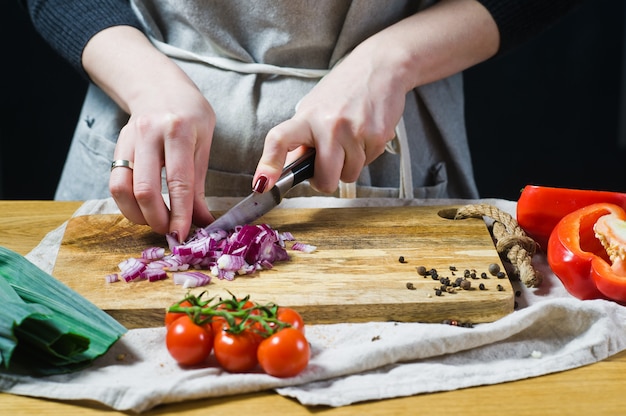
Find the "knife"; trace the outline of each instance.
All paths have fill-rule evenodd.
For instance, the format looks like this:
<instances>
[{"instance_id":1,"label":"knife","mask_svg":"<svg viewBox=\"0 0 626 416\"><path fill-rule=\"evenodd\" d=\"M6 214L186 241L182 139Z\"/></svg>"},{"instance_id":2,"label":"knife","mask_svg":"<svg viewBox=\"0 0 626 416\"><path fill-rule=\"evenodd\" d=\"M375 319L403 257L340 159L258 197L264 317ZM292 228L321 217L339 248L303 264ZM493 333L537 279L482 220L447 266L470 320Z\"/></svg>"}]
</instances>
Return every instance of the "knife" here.
<instances>
[{"instance_id":1,"label":"knife","mask_svg":"<svg viewBox=\"0 0 626 416\"><path fill-rule=\"evenodd\" d=\"M263 193L253 192L205 228L209 232L217 230L223 230L228 231L233 230L236 226L250 223L261 217L279 204L287 192L296 185L313 176L314 170L315 148L309 148L306 153L286 167L278 180L272 189Z\"/></svg>"}]
</instances>

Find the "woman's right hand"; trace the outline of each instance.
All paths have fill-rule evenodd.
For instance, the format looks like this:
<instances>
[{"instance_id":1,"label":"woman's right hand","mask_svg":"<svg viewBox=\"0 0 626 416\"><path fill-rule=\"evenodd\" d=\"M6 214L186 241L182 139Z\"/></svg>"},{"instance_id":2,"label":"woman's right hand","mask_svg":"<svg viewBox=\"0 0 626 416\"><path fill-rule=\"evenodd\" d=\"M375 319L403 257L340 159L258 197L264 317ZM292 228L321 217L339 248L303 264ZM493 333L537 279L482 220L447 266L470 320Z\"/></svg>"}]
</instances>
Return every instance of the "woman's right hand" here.
<instances>
[{"instance_id":1,"label":"woman's right hand","mask_svg":"<svg viewBox=\"0 0 626 416\"><path fill-rule=\"evenodd\" d=\"M485 7L474 0L441 0L433 5L394 24L371 36L358 45L337 65L301 100L294 116L273 128L266 137L264 149L252 182L252 187L260 192L273 187L280 176L285 163L294 160L296 154L301 154L301 147L316 147L315 174L309 183L320 192L331 193L338 187L339 181L356 182L363 167L383 153L386 143L395 136L395 127L403 113L406 93L415 88L457 73L494 55L498 51L499 35L497 25Z\"/></svg>"},{"instance_id":2,"label":"woman's right hand","mask_svg":"<svg viewBox=\"0 0 626 416\"><path fill-rule=\"evenodd\" d=\"M86 46L83 55L83 65L93 81L130 115L129 121L120 132L113 159L133 161L134 168L116 168L111 171L109 183L110 191L120 210L131 221L138 224L146 224L159 234L175 233L180 241L186 239L192 223L202 226L214 221L205 201L204 187L215 120L215 115L211 106L188 76L171 60L159 52L139 30L124 26L117 26L105 30L95 35ZM170 204L169 209L161 196L161 172L163 167L165 172Z\"/></svg>"}]
</instances>

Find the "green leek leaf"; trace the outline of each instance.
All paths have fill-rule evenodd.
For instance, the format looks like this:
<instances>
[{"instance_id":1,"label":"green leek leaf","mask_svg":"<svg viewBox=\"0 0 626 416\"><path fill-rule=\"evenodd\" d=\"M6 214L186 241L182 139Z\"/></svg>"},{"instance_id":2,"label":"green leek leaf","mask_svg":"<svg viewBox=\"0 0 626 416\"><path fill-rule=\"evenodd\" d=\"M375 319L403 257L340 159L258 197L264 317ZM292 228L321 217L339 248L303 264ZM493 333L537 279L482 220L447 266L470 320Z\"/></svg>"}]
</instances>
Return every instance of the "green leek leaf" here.
<instances>
[{"instance_id":1,"label":"green leek leaf","mask_svg":"<svg viewBox=\"0 0 626 416\"><path fill-rule=\"evenodd\" d=\"M111 317L79 294L13 251L0 246L0 301L3 306L0 311L0 367L7 371L40 375L64 373L74 371L89 365L93 360L106 352L127 330Z\"/></svg>"}]
</instances>

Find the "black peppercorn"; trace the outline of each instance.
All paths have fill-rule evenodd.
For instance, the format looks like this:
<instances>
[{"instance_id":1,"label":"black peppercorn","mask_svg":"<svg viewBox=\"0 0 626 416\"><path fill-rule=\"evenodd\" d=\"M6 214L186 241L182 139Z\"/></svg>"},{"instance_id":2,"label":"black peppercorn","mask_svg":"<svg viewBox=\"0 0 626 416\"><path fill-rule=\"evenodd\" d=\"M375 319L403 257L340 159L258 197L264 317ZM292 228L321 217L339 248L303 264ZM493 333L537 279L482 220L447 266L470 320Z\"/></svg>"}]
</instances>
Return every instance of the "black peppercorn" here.
<instances>
[{"instance_id":1,"label":"black peppercorn","mask_svg":"<svg viewBox=\"0 0 626 416\"><path fill-rule=\"evenodd\" d=\"M491 263L488 267L488 269L489 273L495 276L500 272L500 267L499 265L495 263Z\"/></svg>"}]
</instances>

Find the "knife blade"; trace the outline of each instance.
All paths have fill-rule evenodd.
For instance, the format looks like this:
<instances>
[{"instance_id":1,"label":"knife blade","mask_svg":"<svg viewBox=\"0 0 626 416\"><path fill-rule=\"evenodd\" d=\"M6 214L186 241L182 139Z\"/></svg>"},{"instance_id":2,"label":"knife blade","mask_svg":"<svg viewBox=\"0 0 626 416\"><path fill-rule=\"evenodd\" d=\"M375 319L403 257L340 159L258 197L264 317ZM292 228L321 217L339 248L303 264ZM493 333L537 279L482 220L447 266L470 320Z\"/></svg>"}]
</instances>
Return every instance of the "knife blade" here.
<instances>
[{"instance_id":1,"label":"knife blade","mask_svg":"<svg viewBox=\"0 0 626 416\"><path fill-rule=\"evenodd\" d=\"M286 167L283 171L279 179L271 190L263 193L253 192L205 228L209 232L220 230L230 231L239 225L248 224L261 217L279 204L287 192L296 185L313 176L314 170L315 148L310 148L306 153Z\"/></svg>"}]
</instances>

